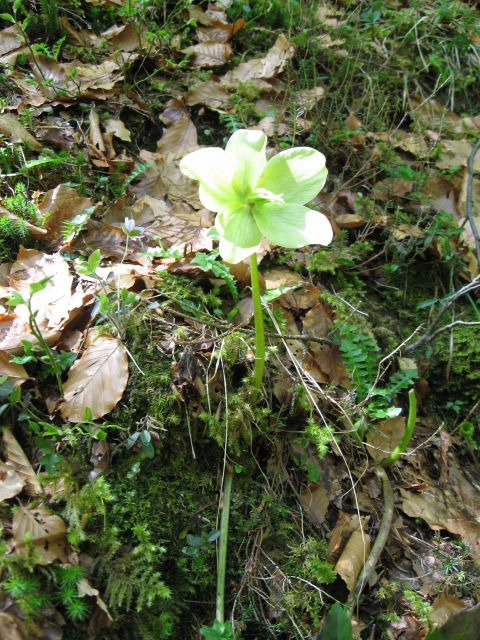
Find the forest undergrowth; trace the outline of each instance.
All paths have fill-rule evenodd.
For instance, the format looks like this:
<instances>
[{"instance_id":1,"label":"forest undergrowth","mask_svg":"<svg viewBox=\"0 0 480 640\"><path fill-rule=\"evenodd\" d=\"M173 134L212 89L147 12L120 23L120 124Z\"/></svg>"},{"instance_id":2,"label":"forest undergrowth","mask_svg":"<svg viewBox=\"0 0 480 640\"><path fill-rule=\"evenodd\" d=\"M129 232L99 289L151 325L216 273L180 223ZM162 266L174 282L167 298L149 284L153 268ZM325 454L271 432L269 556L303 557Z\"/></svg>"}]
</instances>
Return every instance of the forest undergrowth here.
<instances>
[{"instance_id":1,"label":"forest undergrowth","mask_svg":"<svg viewBox=\"0 0 480 640\"><path fill-rule=\"evenodd\" d=\"M0 640L182 640L186 639L475 640L480 615L479 423L480 415L480 113L480 14L473 3L413 0L322 2L318 0L224 0L216 4L189 0L0 0L0 411L3 426L0 465ZM249 264L223 262L211 231L214 216L199 200L198 184L181 173L179 161L198 147L224 147L231 135L241 129L261 130L268 136L268 155L303 145L323 152L329 173L326 186L308 206L327 215L335 234L331 245L288 250L263 241L258 256L266 339L266 366L260 395L251 390L256 348ZM225 586L225 620L218 620L219 546L226 541L224 480L233 477Z\"/></svg>"}]
</instances>

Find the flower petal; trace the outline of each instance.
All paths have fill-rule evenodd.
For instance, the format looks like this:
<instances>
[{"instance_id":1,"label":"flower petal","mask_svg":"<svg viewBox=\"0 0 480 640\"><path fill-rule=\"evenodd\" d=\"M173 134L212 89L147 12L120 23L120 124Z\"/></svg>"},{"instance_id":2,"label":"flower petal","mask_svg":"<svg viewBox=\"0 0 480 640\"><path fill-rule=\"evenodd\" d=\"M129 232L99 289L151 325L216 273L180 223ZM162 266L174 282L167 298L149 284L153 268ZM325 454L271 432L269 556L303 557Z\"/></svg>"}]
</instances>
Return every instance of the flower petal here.
<instances>
[{"instance_id":1,"label":"flower petal","mask_svg":"<svg viewBox=\"0 0 480 640\"><path fill-rule=\"evenodd\" d=\"M255 130L242 129L236 131L230 138L226 146L226 153L233 160L235 167L232 184L234 188L241 196L248 197L255 187L259 177L266 165L266 146L267 138L263 132Z\"/></svg>"},{"instance_id":2,"label":"flower petal","mask_svg":"<svg viewBox=\"0 0 480 640\"><path fill-rule=\"evenodd\" d=\"M247 248L256 246L260 243L262 235L248 206L242 206L236 209L218 213L215 221L215 225L221 237L241 248Z\"/></svg>"},{"instance_id":3,"label":"flower petal","mask_svg":"<svg viewBox=\"0 0 480 640\"><path fill-rule=\"evenodd\" d=\"M285 202L300 204L304 204L312 200L324 186L328 172L325 166L325 155L311 148L305 147L298 147L281 152L270 159L264 169L257 184L257 188L263 188L278 194L282 194Z\"/></svg>"},{"instance_id":4,"label":"flower petal","mask_svg":"<svg viewBox=\"0 0 480 640\"><path fill-rule=\"evenodd\" d=\"M220 238L219 247L221 257L227 262L234 264L238 263L247 258L258 250L260 244L253 247L245 248L241 248L230 242L224 238Z\"/></svg>"},{"instance_id":5,"label":"flower petal","mask_svg":"<svg viewBox=\"0 0 480 640\"><path fill-rule=\"evenodd\" d=\"M211 147L198 150L188 154L181 160L179 166L181 171L189 178L200 181L199 197L203 206L212 211L216 212L224 209L227 204L231 203L237 199L231 184L234 171L234 163L222 148Z\"/></svg>"},{"instance_id":6,"label":"flower petal","mask_svg":"<svg viewBox=\"0 0 480 640\"><path fill-rule=\"evenodd\" d=\"M266 203L254 206L253 215L261 233L274 243L287 248L297 248L311 244L329 245L333 237L333 232L330 223L325 215L297 204L289 204Z\"/></svg>"}]
</instances>

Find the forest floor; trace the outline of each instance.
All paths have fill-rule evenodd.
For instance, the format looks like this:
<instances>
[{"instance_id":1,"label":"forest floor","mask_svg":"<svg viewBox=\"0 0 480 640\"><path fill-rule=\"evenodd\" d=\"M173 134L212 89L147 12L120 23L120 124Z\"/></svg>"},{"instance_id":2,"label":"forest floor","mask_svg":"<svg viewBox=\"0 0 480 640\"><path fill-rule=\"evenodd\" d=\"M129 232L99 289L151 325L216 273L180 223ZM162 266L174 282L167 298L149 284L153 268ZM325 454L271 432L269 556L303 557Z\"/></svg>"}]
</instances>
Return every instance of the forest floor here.
<instances>
[{"instance_id":1,"label":"forest floor","mask_svg":"<svg viewBox=\"0 0 480 640\"><path fill-rule=\"evenodd\" d=\"M9 640L311 639L474 640L479 621L480 565L480 300L480 142L480 13L468 3L420 0L328 3L317 0L226 0L218 4L163 0L0 0L0 377L0 409L3 423L0 468L0 639ZM261 397L251 397L254 350L253 310L248 263L226 264L208 231L215 217L199 201L198 184L181 174L179 160L203 145L224 147L231 134L245 127L264 131L270 155L295 146L310 146L325 153L329 174L325 188L309 206L327 215L335 232L331 246L286 250L264 242L258 255L267 337L266 369ZM225 624L214 621L224 477L234 475L228 539ZM409 416L416 424L406 450L388 466L384 462L405 436Z\"/></svg>"}]
</instances>

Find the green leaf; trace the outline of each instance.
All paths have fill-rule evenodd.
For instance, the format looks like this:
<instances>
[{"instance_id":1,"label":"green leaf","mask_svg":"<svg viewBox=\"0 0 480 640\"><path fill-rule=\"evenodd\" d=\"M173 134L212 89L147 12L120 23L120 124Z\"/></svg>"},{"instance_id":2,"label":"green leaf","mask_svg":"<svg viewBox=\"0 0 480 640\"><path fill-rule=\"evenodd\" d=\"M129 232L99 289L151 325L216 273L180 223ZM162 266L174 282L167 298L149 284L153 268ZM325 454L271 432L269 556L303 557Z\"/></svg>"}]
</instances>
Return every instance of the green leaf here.
<instances>
[{"instance_id":1,"label":"green leaf","mask_svg":"<svg viewBox=\"0 0 480 640\"><path fill-rule=\"evenodd\" d=\"M352 624L346 609L338 603L334 603L325 618L320 632L317 637L317 640L352 640Z\"/></svg>"},{"instance_id":2,"label":"green leaf","mask_svg":"<svg viewBox=\"0 0 480 640\"><path fill-rule=\"evenodd\" d=\"M41 280L30 284L29 287L32 295L41 291L45 289L49 281L53 279L53 276L49 276L42 279Z\"/></svg>"},{"instance_id":3,"label":"green leaf","mask_svg":"<svg viewBox=\"0 0 480 640\"><path fill-rule=\"evenodd\" d=\"M7 299L7 306L16 306L24 304L26 304L26 302L22 295L18 292L16 291L12 291L9 295Z\"/></svg>"},{"instance_id":4,"label":"green leaf","mask_svg":"<svg viewBox=\"0 0 480 640\"><path fill-rule=\"evenodd\" d=\"M5 13L1 13L0 16L0 18L4 20L13 23L14 25L16 21L15 19L11 14Z\"/></svg>"},{"instance_id":5,"label":"green leaf","mask_svg":"<svg viewBox=\"0 0 480 640\"><path fill-rule=\"evenodd\" d=\"M94 274L96 270L99 266L101 261L101 253L99 249L97 249L91 253L87 261L87 263L91 273Z\"/></svg>"}]
</instances>

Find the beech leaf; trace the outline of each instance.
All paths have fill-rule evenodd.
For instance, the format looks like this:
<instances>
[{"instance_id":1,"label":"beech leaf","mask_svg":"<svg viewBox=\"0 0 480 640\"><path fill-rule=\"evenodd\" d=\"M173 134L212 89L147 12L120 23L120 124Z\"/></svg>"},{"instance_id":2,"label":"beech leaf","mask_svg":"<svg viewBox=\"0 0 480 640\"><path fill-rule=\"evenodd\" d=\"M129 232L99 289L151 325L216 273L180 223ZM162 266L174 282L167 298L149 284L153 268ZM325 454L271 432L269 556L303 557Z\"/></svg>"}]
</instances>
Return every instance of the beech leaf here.
<instances>
[{"instance_id":1,"label":"beech leaf","mask_svg":"<svg viewBox=\"0 0 480 640\"><path fill-rule=\"evenodd\" d=\"M21 555L25 553L27 544L34 546L39 564L49 564L58 559L63 562L67 562L66 551L66 527L62 518L51 513L43 507L32 508L22 505L15 510L13 517L12 529L16 550Z\"/></svg>"},{"instance_id":2,"label":"beech leaf","mask_svg":"<svg viewBox=\"0 0 480 640\"><path fill-rule=\"evenodd\" d=\"M90 408L93 420L99 418L112 411L123 395L128 379L128 361L126 349L120 340L108 334L101 334L94 330L90 330L87 336L85 349L80 358L74 363L69 372L67 380L64 385L64 401L61 406L61 415L71 422L80 422L85 419L85 409Z\"/></svg>"},{"instance_id":3,"label":"beech leaf","mask_svg":"<svg viewBox=\"0 0 480 640\"><path fill-rule=\"evenodd\" d=\"M42 488L32 467L25 454L10 429L4 427L3 432L3 439L7 461L6 466L14 470L23 480L26 487L26 491L30 496L38 495L43 493Z\"/></svg>"}]
</instances>

